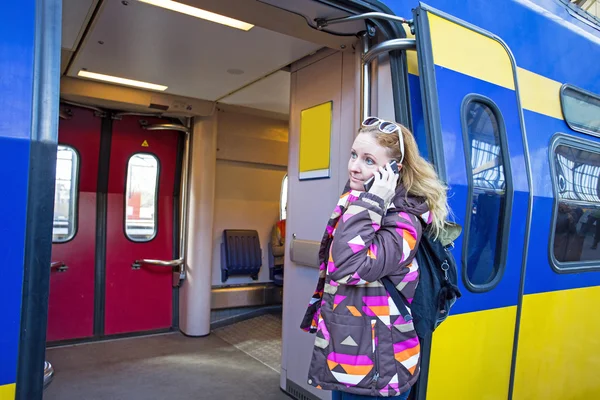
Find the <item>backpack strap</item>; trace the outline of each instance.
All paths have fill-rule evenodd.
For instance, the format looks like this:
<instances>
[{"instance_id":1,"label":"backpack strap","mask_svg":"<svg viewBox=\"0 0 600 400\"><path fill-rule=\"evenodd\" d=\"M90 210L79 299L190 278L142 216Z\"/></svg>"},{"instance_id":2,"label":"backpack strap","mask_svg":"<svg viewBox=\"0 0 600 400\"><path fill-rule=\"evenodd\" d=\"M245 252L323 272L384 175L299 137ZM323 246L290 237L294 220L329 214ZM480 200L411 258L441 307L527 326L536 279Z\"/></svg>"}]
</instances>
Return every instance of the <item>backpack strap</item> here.
<instances>
[{"instance_id":1,"label":"backpack strap","mask_svg":"<svg viewBox=\"0 0 600 400\"><path fill-rule=\"evenodd\" d=\"M413 319L409 311L410 304L408 302L400 292L396 288L390 278L386 276L381 279L381 281L400 312L400 313L406 322L410 322Z\"/></svg>"},{"instance_id":2,"label":"backpack strap","mask_svg":"<svg viewBox=\"0 0 600 400\"><path fill-rule=\"evenodd\" d=\"M403 295L399 292L389 277L386 276L381 279L381 281L385 287L390 296L394 302L400 313L406 322L410 322L414 319L410 313L410 305ZM428 226L426 222L422 220L420 216L417 216L417 220L421 223L422 231L423 236Z\"/></svg>"}]
</instances>

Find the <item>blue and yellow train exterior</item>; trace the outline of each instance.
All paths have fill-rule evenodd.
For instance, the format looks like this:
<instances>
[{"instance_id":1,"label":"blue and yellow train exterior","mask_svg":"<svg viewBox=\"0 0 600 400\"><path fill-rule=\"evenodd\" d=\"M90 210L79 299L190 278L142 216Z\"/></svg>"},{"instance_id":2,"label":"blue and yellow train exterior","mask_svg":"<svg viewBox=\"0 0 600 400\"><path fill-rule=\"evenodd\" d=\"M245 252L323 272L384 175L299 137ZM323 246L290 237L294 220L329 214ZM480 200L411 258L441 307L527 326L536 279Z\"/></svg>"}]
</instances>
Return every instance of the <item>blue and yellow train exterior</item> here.
<instances>
[{"instance_id":1,"label":"blue and yellow train exterior","mask_svg":"<svg viewBox=\"0 0 600 400\"><path fill-rule=\"evenodd\" d=\"M454 253L462 271L459 285L463 295L453 309L453 315L434 333L429 360L424 360L427 381L417 397L431 399L588 399L600 397L600 382L596 377L600 359L600 343L597 332L600 313L596 306L600 300L600 273L592 264L586 269L557 269L551 251L557 202L552 168L556 138L572 138L586 148L598 143L598 137L571 129L561 110L561 88L566 84L600 95L600 27L575 16L572 9L558 1L472 1L430 0L426 4L401 1L385 1L389 11L403 17L414 15L414 29L406 31L407 37L416 37L417 52L407 51L408 79L413 129L423 152L438 165L438 170L450 185L450 203L456 219L466 229L455 244ZM500 254L497 274L488 285L471 285L465 277L470 223L471 203L473 191L464 112L468 99L479 99L492 106L501 121L500 138L504 153L505 196L504 213L495 229L501 230L495 250Z\"/></svg>"},{"instance_id":2,"label":"blue and yellow train exterior","mask_svg":"<svg viewBox=\"0 0 600 400\"><path fill-rule=\"evenodd\" d=\"M26 0L19 2L1 2L0 9L4 21L0 26L0 105L4 113L0 127L0 180L3 189L0 201L0 400L19 398L26 399L41 398L44 369L45 336L52 229L52 205L53 201L59 102L61 0Z\"/></svg>"},{"instance_id":3,"label":"blue and yellow train exterior","mask_svg":"<svg viewBox=\"0 0 600 400\"><path fill-rule=\"evenodd\" d=\"M409 99L411 124L423 152L434 161L450 187L450 201L456 220L466 228L453 250L462 269L467 249L473 187L462 111L470 100L486 103L500 115L505 179L503 216L497 228L503 232L497 246L499 270L492 281L477 288L462 278L459 283L463 296L452 309L452 315L433 335L429 359L423 360L427 378L418 398L437 399L600 399L600 380L596 377L600 361L600 310L600 271L592 267L582 270L556 269L551 250L557 204L552 165L556 137L571 138L591 146L600 142L596 136L572 130L563 115L560 93L565 83L600 95L600 27L578 17L560 0L506 0L501 2L481 1L429 0L427 4L401 0L372 2L389 13L414 19L414 30L406 29L406 36L417 39L417 51L406 51L406 82ZM43 369L31 364L43 359L45 340L45 313L47 306L52 222L46 197L54 191L54 170L48 167L56 152L59 95L60 31L60 0L25 0L0 4L5 23L0 25L0 102L4 117L0 126L0 181L5 189L0 197L0 390L0 400L41 397L41 380Z\"/></svg>"}]
</instances>

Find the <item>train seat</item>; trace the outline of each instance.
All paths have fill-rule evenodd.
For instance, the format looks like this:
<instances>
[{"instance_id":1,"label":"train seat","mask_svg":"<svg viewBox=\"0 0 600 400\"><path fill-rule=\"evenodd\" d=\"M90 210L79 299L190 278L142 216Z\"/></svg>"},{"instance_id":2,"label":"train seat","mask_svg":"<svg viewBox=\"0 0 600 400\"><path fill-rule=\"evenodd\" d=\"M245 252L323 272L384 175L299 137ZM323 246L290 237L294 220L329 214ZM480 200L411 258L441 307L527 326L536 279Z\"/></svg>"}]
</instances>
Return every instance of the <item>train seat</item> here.
<instances>
[{"instance_id":1,"label":"train seat","mask_svg":"<svg viewBox=\"0 0 600 400\"><path fill-rule=\"evenodd\" d=\"M283 246L279 246L270 241L269 246L269 271L270 278L276 286L283 286L283 275L284 253Z\"/></svg>"},{"instance_id":2,"label":"train seat","mask_svg":"<svg viewBox=\"0 0 600 400\"><path fill-rule=\"evenodd\" d=\"M276 286L283 286L283 282L285 251L285 228L286 220L284 219L278 221L273 227L271 233L271 240L268 247L269 251L269 269L270 281L271 279Z\"/></svg>"},{"instance_id":3,"label":"train seat","mask_svg":"<svg viewBox=\"0 0 600 400\"><path fill-rule=\"evenodd\" d=\"M254 280L258 280L258 274L262 265L262 254L258 232L255 230L238 230L232 229L223 231L223 241L221 245L221 278L222 282L227 281L230 276L243 275L248 275Z\"/></svg>"}]
</instances>

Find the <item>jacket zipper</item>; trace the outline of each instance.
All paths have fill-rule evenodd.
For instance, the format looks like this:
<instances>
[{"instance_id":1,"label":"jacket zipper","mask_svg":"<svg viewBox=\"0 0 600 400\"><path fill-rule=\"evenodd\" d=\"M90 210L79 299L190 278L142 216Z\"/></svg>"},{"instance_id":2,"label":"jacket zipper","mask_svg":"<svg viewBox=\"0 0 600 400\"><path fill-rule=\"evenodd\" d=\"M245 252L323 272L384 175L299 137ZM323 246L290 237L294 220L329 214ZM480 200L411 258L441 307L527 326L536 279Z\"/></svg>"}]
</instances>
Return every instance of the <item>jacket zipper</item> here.
<instances>
[{"instance_id":1,"label":"jacket zipper","mask_svg":"<svg viewBox=\"0 0 600 400\"><path fill-rule=\"evenodd\" d=\"M375 331L377 319L371 320L372 342L372 347L374 363L374 370L375 372L373 377L371 386L376 389L379 378L380 377L379 372L379 363L378 358L377 345L376 340L377 342L376 329Z\"/></svg>"}]
</instances>

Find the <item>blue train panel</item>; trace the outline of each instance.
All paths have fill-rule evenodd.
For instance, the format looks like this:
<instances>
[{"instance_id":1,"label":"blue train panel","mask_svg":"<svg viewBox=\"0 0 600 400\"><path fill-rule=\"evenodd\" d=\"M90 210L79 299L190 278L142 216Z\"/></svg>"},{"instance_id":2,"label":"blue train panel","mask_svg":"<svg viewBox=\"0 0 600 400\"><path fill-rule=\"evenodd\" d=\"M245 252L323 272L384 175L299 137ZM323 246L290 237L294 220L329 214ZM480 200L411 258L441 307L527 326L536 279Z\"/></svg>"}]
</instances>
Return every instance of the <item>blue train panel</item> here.
<instances>
[{"instance_id":1,"label":"blue train panel","mask_svg":"<svg viewBox=\"0 0 600 400\"><path fill-rule=\"evenodd\" d=\"M427 140L427 135L424 120L419 77L415 75L409 74L408 79L410 94L410 102L413 126L412 131L420 151L421 155L427 159L429 159Z\"/></svg>"},{"instance_id":2,"label":"blue train panel","mask_svg":"<svg viewBox=\"0 0 600 400\"><path fill-rule=\"evenodd\" d=\"M551 267L549 256L550 237L554 227L552 221L554 209L554 198L550 167L550 147L552 138L558 133L564 133L574 137L597 141L595 138L571 130L564 121L553 118L533 112L525 111L525 119L528 126L536 127L535 135L531 134L529 141L531 154L535 155L535 160L532 164L533 170L535 192L532 225L532 237L538 239L530 241L530 254L535 256L530 258L528 264L525 294L528 294L594 286L600 286L600 272L586 272L558 274Z\"/></svg>"},{"instance_id":3,"label":"blue train panel","mask_svg":"<svg viewBox=\"0 0 600 400\"><path fill-rule=\"evenodd\" d=\"M0 123L0 179L3 189L0 201L0 300L2 312L0 316L0 398L10 398L10 393L14 393L14 385L16 377L21 310L28 182L32 107L35 1L27 0L20 2L3 2L0 6L4 20L0 27L0 35L5 39L0 42L0 109L4 110Z\"/></svg>"},{"instance_id":4,"label":"blue train panel","mask_svg":"<svg viewBox=\"0 0 600 400\"><path fill-rule=\"evenodd\" d=\"M507 132L513 133L507 135L509 152L513 177L526 176L522 149L519 120L514 91L444 68L436 66L436 72L441 119L442 123L444 152L446 159L448 181L451 185L449 196L456 220L463 225L466 218L468 187L463 139L463 130L461 118L461 105L465 97L471 94L479 94L491 98L501 111ZM509 306L517 304L521 270L522 244L525 231L527 192L526 180L514 179L514 195L505 270L499 284L491 291L490 295L470 294L463 281L460 282L461 291L467 295L456 304L453 313L464 313ZM455 243L454 255L457 260L462 260L464 233Z\"/></svg>"}]
</instances>

